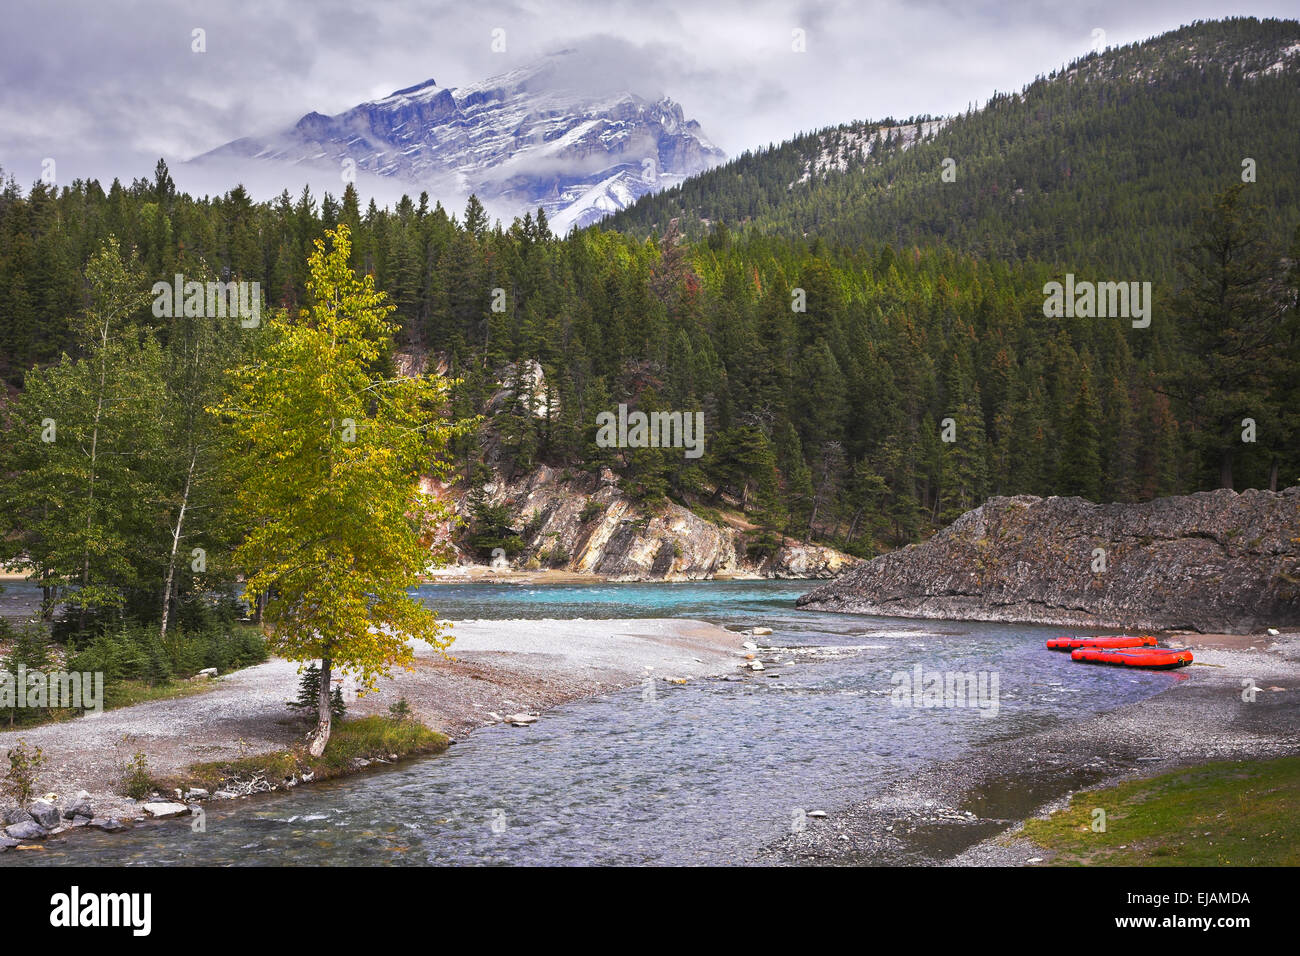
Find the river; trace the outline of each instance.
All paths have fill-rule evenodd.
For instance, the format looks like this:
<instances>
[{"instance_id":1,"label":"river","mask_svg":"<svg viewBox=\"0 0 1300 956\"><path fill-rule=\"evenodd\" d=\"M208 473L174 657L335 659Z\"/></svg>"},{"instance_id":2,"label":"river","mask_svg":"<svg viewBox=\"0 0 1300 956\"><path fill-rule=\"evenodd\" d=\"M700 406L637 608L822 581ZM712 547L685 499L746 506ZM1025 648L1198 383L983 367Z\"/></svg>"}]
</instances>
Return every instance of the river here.
<instances>
[{"instance_id":1,"label":"river","mask_svg":"<svg viewBox=\"0 0 1300 956\"><path fill-rule=\"evenodd\" d=\"M4 853L0 865L98 864L311 865L404 864L742 864L788 832L808 810L828 811L865 798L929 762L958 758L969 748L1151 696L1180 678L1169 672L1140 673L1078 665L1042 646L1060 628L963 622L931 622L800 611L793 604L808 582L707 582L701 583L544 586L478 584L425 586L418 593L448 619L684 617L736 628L765 625L775 630L758 641L790 649L774 652L781 662L743 680L698 680L681 686L660 682L560 706L526 729L494 725L465 737L443 754L286 793L208 805L205 832L193 832L190 820L151 823L120 834L80 831L47 840L44 853ZM902 708L891 704L891 676L920 664L925 671L996 672L999 691L997 716L983 717L979 708Z\"/></svg>"}]
</instances>

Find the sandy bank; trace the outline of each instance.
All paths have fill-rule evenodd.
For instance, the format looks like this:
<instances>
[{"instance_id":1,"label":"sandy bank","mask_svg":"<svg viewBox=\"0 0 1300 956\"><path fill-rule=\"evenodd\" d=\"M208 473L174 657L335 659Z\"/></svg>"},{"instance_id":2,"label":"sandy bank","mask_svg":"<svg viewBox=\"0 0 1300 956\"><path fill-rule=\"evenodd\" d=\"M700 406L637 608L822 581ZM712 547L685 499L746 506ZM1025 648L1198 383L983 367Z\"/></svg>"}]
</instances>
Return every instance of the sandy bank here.
<instances>
[{"instance_id":1,"label":"sandy bank","mask_svg":"<svg viewBox=\"0 0 1300 956\"><path fill-rule=\"evenodd\" d=\"M693 678L726 672L739 663L743 636L703 622L663 619L581 621L527 620L456 622L450 661L418 643L414 671L398 673L374 694L355 701L349 694L349 714L386 713L390 704L405 696L416 719L453 737L496 720L489 713L537 712L564 702L638 683L646 677ZM221 677L208 693L107 711L96 717L0 733L0 755L21 738L43 749L49 762L38 789L64 795L87 789L97 816L139 817L136 804L115 792L127 761L137 752L145 753L151 773L163 775L180 771L191 764L282 749L301 740L307 726L284 705L297 692L297 664L278 659Z\"/></svg>"}]
</instances>

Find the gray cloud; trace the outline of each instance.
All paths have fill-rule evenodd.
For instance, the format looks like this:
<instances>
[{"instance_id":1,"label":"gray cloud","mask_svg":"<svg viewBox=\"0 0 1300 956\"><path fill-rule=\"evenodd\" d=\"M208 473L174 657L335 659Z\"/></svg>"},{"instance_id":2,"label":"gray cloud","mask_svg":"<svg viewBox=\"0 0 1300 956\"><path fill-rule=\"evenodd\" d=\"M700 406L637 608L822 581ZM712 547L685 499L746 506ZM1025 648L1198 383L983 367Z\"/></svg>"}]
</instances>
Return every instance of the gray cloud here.
<instances>
[{"instance_id":1,"label":"gray cloud","mask_svg":"<svg viewBox=\"0 0 1300 956\"><path fill-rule=\"evenodd\" d=\"M352 0L236 0L217 6L205 0L144 0L124 5L91 0L9 3L0 28L0 167L26 185L39 176L43 158L56 158L59 180L147 176L159 154L176 163L236 138L282 128L310 110L333 114L433 76L441 86L466 86L562 48L581 48L580 66L566 79L588 93L627 88L644 96L670 95L729 154L783 139L799 131L856 119L951 113L984 101L994 90L1012 90L1090 50L1093 29L1104 29L1110 45L1138 40L1191 21L1232 15L1293 16L1293 3L1265 1L1245 9L1239 0L1102 0L1008 5L992 0L799 0L726 0L716 4L691 0L561 0L545 3L400 2L358 5ZM194 29L206 30L207 53L191 52ZM791 50L792 30L806 31L807 53ZM495 29L505 30L506 52L492 52Z\"/></svg>"}]
</instances>

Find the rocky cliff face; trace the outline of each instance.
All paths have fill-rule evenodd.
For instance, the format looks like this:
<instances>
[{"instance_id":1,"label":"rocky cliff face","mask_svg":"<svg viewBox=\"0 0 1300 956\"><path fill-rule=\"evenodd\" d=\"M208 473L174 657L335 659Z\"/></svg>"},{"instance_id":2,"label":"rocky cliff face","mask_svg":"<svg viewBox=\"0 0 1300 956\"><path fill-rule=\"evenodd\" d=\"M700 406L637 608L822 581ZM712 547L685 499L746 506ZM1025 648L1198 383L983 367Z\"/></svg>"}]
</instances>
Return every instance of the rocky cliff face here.
<instances>
[{"instance_id":1,"label":"rocky cliff face","mask_svg":"<svg viewBox=\"0 0 1300 956\"><path fill-rule=\"evenodd\" d=\"M999 497L968 513L924 543L874 559L800 598L799 605L813 609L915 617L1046 623L1074 626L1246 633L1268 626L1300 625L1300 486L1282 492L1222 490L1137 504L1093 504L1078 498Z\"/></svg>"},{"instance_id":2,"label":"rocky cliff face","mask_svg":"<svg viewBox=\"0 0 1300 956\"><path fill-rule=\"evenodd\" d=\"M695 580L717 578L827 578L855 564L858 560L829 548L791 543L771 557L756 562L745 559L743 530L714 523L673 502L650 510L624 496L614 475L607 470L599 479L588 476L571 477L543 465L528 475L512 482L498 481L484 487L490 504L507 504L529 548L516 564L590 573L624 581L661 580ZM480 559L461 551L458 556L463 564ZM468 503L459 502L465 518Z\"/></svg>"}]
</instances>

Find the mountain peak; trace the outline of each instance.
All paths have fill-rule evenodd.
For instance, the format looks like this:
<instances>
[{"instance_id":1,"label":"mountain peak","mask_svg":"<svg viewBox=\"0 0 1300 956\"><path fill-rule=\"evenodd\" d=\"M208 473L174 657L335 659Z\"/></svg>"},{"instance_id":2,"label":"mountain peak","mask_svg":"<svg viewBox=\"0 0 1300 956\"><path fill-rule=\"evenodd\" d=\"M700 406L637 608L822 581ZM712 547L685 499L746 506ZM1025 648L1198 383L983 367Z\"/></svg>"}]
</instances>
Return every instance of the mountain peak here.
<instances>
[{"instance_id":1,"label":"mountain peak","mask_svg":"<svg viewBox=\"0 0 1300 956\"><path fill-rule=\"evenodd\" d=\"M424 90L431 87L436 87L436 82L432 77L420 83L401 89L395 91L387 97L389 99L400 96L410 95Z\"/></svg>"},{"instance_id":2,"label":"mountain peak","mask_svg":"<svg viewBox=\"0 0 1300 956\"><path fill-rule=\"evenodd\" d=\"M262 141L240 139L197 158L201 162L277 163L333 171L350 162L358 172L412 184L451 205L475 192L494 215L508 218L543 207L557 232L589 224L645 195L678 183L726 159L676 102L663 95L654 99L614 86L593 89L575 50L562 50L467 86L440 89L432 78L331 117L309 112L292 127Z\"/></svg>"}]
</instances>

